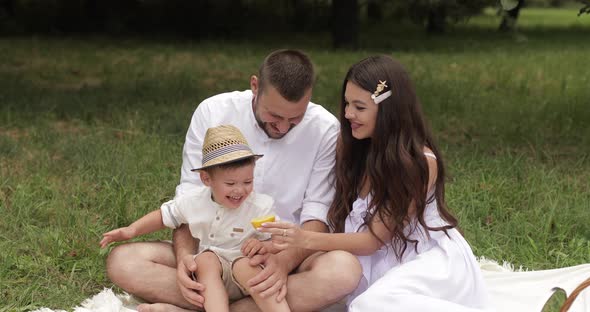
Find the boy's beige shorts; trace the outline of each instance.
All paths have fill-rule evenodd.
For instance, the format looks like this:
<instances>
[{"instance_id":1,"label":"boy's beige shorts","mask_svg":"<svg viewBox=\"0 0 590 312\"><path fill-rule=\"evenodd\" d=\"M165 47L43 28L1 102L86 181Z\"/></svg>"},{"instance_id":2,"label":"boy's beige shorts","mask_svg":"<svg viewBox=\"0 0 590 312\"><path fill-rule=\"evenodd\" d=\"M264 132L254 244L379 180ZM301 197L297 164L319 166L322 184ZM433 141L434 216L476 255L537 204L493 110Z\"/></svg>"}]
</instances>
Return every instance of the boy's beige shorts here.
<instances>
[{"instance_id":1,"label":"boy's beige shorts","mask_svg":"<svg viewBox=\"0 0 590 312\"><path fill-rule=\"evenodd\" d=\"M201 254L206 252L210 252L216 255L221 265L222 271L222 279L230 301L238 300L245 297L249 295L248 291L238 283L233 274L233 265L239 260L246 257L239 257L231 261L211 250L207 249L196 255L195 254L195 258Z\"/></svg>"}]
</instances>

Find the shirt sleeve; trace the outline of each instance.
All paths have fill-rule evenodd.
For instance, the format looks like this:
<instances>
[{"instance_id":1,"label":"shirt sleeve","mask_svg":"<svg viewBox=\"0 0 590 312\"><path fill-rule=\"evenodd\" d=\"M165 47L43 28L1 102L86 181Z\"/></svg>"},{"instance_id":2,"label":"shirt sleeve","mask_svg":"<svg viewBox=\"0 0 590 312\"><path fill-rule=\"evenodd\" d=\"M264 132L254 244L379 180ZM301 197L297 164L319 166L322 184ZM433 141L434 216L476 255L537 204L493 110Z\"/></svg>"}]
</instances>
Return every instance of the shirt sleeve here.
<instances>
[{"instance_id":1,"label":"shirt sleeve","mask_svg":"<svg viewBox=\"0 0 590 312\"><path fill-rule=\"evenodd\" d=\"M167 227L174 229L178 228L182 224L188 223L187 222L186 218L182 212L182 201L179 197L178 199L171 200L162 204L161 206L162 218L163 224Z\"/></svg>"},{"instance_id":2,"label":"shirt sleeve","mask_svg":"<svg viewBox=\"0 0 590 312\"><path fill-rule=\"evenodd\" d=\"M191 169L197 168L201 167L202 159L202 147L206 131L209 126L209 122L210 118L206 118L209 114L209 110L205 100L198 106L193 115L187 132L183 149L180 184L176 187L176 197L188 194L196 187L203 186L198 172L192 172Z\"/></svg>"},{"instance_id":3,"label":"shirt sleeve","mask_svg":"<svg viewBox=\"0 0 590 312\"><path fill-rule=\"evenodd\" d=\"M308 221L315 220L321 221L327 224L327 214L334 197L335 190L332 182L335 162L336 145L339 133L339 124L336 122L327 130L322 139L319 150L314 162L308 185L305 192L300 219L300 223L302 224Z\"/></svg>"}]
</instances>

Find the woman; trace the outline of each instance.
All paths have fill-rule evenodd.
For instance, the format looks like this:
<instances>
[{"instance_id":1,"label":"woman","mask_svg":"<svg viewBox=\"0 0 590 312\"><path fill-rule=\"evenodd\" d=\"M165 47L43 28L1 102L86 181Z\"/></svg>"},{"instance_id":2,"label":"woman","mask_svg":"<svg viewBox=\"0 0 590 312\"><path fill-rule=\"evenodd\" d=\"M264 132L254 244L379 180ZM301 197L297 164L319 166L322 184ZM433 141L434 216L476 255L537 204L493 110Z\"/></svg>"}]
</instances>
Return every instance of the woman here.
<instances>
[{"instance_id":1,"label":"woman","mask_svg":"<svg viewBox=\"0 0 590 312\"><path fill-rule=\"evenodd\" d=\"M457 220L447 209L444 196L445 173L442 158L429 132L413 85L407 73L400 63L387 56L372 56L361 61L350 68L344 80L340 110L341 131L337 149L335 182L337 194L328 214L329 223L335 233L320 233L303 231L293 224L278 222L265 224L261 231L272 233L276 248L298 247L317 250L345 250L357 255L363 269L363 277L356 290L349 298L349 311L491 311L484 282L477 262L468 244L457 230Z\"/></svg>"}]
</instances>

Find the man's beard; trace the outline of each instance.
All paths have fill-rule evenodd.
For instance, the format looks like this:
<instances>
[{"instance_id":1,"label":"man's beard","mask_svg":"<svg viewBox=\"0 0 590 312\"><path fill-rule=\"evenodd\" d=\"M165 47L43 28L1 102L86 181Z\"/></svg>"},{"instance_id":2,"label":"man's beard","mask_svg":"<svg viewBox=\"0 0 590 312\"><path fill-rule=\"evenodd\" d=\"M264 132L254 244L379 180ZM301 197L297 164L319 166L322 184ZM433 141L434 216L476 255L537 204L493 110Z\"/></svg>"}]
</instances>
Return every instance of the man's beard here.
<instances>
[{"instance_id":1,"label":"man's beard","mask_svg":"<svg viewBox=\"0 0 590 312\"><path fill-rule=\"evenodd\" d=\"M274 139L280 139L284 137L295 125L290 125L290 127L287 132L280 134L276 132L272 132L268 129L273 127L267 122L263 122L259 117L257 113L255 111L255 118L259 126L265 133L269 138Z\"/></svg>"},{"instance_id":2,"label":"man's beard","mask_svg":"<svg viewBox=\"0 0 590 312\"><path fill-rule=\"evenodd\" d=\"M257 108L258 108L258 100L256 97L254 100L254 107L253 107L255 119L260 128L264 131L267 136L272 139L280 139L284 137L288 132L292 130L295 125L291 124L289 128L285 133L281 134L273 133L268 129L273 127L267 122L263 122L261 118L259 116Z\"/></svg>"}]
</instances>

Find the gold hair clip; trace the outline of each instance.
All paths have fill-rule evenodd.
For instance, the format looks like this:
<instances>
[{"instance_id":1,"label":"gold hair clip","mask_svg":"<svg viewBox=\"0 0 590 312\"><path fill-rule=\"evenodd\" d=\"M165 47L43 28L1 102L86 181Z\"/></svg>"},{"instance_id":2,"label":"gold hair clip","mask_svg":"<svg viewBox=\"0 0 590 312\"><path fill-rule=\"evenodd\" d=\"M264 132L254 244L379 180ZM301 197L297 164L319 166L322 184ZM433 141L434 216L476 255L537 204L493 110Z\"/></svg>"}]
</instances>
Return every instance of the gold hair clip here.
<instances>
[{"instance_id":1,"label":"gold hair clip","mask_svg":"<svg viewBox=\"0 0 590 312\"><path fill-rule=\"evenodd\" d=\"M371 98L374 100L375 104L378 104L387 98L392 94L391 90L388 91L382 94L379 94L387 87L386 82L388 81L382 81L380 79L376 89L372 95L371 94Z\"/></svg>"},{"instance_id":2,"label":"gold hair clip","mask_svg":"<svg viewBox=\"0 0 590 312\"><path fill-rule=\"evenodd\" d=\"M383 91L386 86L387 88L386 81L383 81L379 80L379 84L377 85L377 89L375 90L374 95L377 96Z\"/></svg>"}]
</instances>

